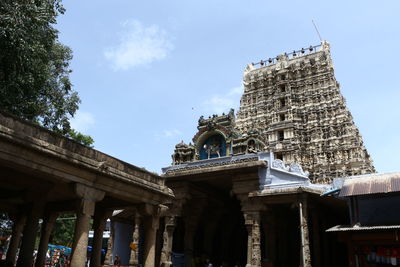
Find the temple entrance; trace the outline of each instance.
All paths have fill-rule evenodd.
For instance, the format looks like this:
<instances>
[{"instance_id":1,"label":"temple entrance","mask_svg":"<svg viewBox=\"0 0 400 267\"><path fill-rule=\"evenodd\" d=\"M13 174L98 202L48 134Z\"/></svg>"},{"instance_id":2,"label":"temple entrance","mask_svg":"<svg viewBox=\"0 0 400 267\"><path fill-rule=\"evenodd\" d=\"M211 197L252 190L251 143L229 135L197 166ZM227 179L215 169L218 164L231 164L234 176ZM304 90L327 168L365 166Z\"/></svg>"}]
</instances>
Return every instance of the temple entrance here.
<instances>
[{"instance_id":1,"label":"temple entrance","mask_svg":"<svg viewBox=\"0 0 400 267\"><path fill-rule=\"evenodd\" d=\"M197 214L193 204L202 201L198 199L191 199L189 203L186 216L177 218L173 239L172 249L174 262L172 266L196 266L203 267L207 259L215 266L232 267L236 266L245 267L247 262L247 241L248 235L239 201L234 197L227 196L219 205L211 201ZM298 266L301 261L301 245L299 225L299 211L297 205L285 204L269 205L268 209L261 213L261 243L261 258L262 266Z\"/></svg>"},{"instance_id":2,"label":"temple entrance","mask_svg":"<svg viewBox=\"0 0 400 267\"><path fill-rule=\"evenodd\" d=\"M272 163L282 163L282 160L277 162L263 154L254 154L202 160L180 166L172 166L167 172L167 185L173 189L176 198L168 210L164 235L163 267L170 267L171 263L167 256L173 252L172 262L173 266L205 266L207 258L214 266L243 267L247 265L261 267L278 266L282 267L301 266L345 266L346 252L324 231L332 226L339 224L346 215L344 202L333 198L323 198L318 187L310 187L304 177L286 170L277 169ZM267 186L261 184L263 181L272 184ZM298 182L305 187L299 186Z\"/></svg>"},{"instance_id":3,"label":"temple entrance","mask_svg":"<svg viewBox=\"0 0 400 267\"><path fill-rule=\"evenodd\" d=\"M175 263L173 266L203 266L208 259L214 266L222 266L226 267L235 266L245 266L247 258L247 232L245 227L244 220L239 201L235 197L225 196L222 202L209 202L204 208L197 218L189 216L185 218L179 218L174 232L172 251L175 258ZM189 242L192 237L193 242L191 249ZM184 259L180 258L184 255ZM190 201L196 201L195 199Z\"/></svg>"},{"instance_id":4,"label":"temple entrance","mask_svg":"<svg viewBox=\"0 0 400 267\"><path fill-rule=\"evenodd\" d=\"M301 265L301 246L299 212L298 207L292 204L280 204L276 205L270 205L268 211L263 214L262 223L263 227L262 234L262 262L270 264L269 266L280 266L284 267L297 266Z\"/></svg>"}]
</instances>

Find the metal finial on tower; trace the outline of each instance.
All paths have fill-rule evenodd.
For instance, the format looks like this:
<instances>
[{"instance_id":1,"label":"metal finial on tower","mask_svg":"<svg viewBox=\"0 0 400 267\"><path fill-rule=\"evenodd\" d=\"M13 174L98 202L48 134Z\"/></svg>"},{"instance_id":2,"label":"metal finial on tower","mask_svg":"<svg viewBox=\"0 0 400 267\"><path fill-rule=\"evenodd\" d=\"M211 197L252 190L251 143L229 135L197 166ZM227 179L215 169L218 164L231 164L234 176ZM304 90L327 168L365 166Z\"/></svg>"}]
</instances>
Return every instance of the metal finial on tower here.
<instances>
[{"instance_id":1,"label":"metal finial on tower","mask_svg":"<svg viewBox=\"0 0 400 267\"><path fill-rule=\"evenodd\" d=\"M321 42L322 42L322 38L316 25L312 19L312 22L318 35Z\"/></svg>"}]
</instances>

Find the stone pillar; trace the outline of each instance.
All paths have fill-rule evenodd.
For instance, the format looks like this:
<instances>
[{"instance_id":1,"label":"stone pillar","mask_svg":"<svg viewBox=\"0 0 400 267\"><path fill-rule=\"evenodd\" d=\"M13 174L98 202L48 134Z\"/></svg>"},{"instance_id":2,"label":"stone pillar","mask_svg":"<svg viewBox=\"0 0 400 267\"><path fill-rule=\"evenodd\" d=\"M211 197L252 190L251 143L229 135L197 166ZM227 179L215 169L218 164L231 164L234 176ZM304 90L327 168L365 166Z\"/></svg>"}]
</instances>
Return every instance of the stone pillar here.
<instances>
[{"instance_id":1,"label":"stone pillar","mask_svg":"<svg viewBox=\"0 0 400 267\"><path fill-rule=\"evenodd\" d=\"M299 201L299 205L300 225L301 241L302 251L301 249L302 255L301 254L302 263L302 267L311 267L311 259L310 252L309 237L308 220L308 216L307 199L303 196L302 196Z\"/></svg>"},{"instance_id":2,"label":"stone pillar","mask_svg":"<svg viewBox=\"0 0 400 267\"><path fill-rule=\"evenodd\" d=\"M247 249L247 260L246 267L251 267L252 265L251 261L252 257L252 225L250 224L246 224L247 234L248 232Z\"/></svg>"},{"instance_id":3,"label":"stone pillar","mask_svg":"<svg viewBox=\"0 0 400 267\"><path fill-rule=\"evenodd\" d=\"M252 266L257 267L261 267L261 240L260 221L260 215L258 212L253 215L254 216L254 220L252 232Z\"/></svg>"},{"instance_id":4,"label":"stone pillar","mask_svg":"<svg viewBox=\"0 0 400 267\"><path fill-rule=\"evenodd\" d=\"M81 199L77 214L77 218L75 226L74 238L72 250L71 263L70 267L84 267L87 258L87 254L88 238L90 218L94 215L95 203L103 199L105 193L101 191L89 187L81 184L76 184L75 190L77 194Z\"/></svg>"},{"instance_id":5,"label":"stone pillar","mask_svg":"<svg viewBox=\"0 0 400 267\"><path fill-rule=\"evenodd\" d=\"M248 231L248 254L247 252L248 257L246 267L261 267L261 246L260 215L260 211L252 211L250 212L245 212L245 221L246 227Z\"/></svg>"},{"instance_id":6,"label":"stone pillar","mask_svg":"<svg viewBox=\"0 0 400 267\"><path fill-rule=\"evenodd\" d=\"M139 264L139 243L140 231L141 217L138 215L135 216L133 235L132 236L132 245L137 247L134 249L131 248L131 252L130 256L129 265L135 266Z\"/></svg>"},{"instance_id":7,"label":"stone pillar","mask_svg":"<svg viewBox=\"0 0 400 267\"><path fill-rule=\"evenodd\" d=\"M114 233L113 226L113 222L111 219L110 224L110 235L107 244L107 248L104 265L112 265L113 263L113 258L112 260L113 254L112 256L113 250L113 243Z\"/></svg>"},{"instance_id":8,"label":"stone pillar","mask_svg":"<svg viewBox=\"0 0 400 267\"><path fill-rule=\"evenodd\" d=\"M23 232L22 242L19 254L18 256L17 267L23 267L32 266L33 262L33 254L35 242L37 236L39 219L42 214L45 202L43 200L39 200L34 202L27 207L27 211L28 211L26 223Z\"/></svg>"},{"instance_id":9,"label":"stone pillar","mask_svg":"<svg viewBox=\"0 0 400 267\"><path fill-rule=\"evenodd\" d=\"M26 220L26 216L22 214L19 214L18 216L14 218L13 223L12 234L6 256L6 262L8 263L12 263L12 266L16 265L15 264L16 256L18 248L20 243L22 231L24 227Z\"/></svg>"},{"instance_id":10,"label":"stone pillar","mask_svg":"<svg viewBox=\"0 0 400 267\"><path fill-rule=\"evenodd\" d=\"M153 215L151 216L146 216L144 219L144 232L145 236L143 253L144 255L143 260L144 258L144 267L154 267L155 265L155 256L156 250L155 252L156 235L159 224L159 216Z\"/></svg>"},{"instance_id":11,"label":"stone pillar","mask_svg":"<svg viewBox=\"0 0 400 267\"><path fill-rule=\"evenodd\" d=\"M166 216L165 219L165 227L163 235L163 245L161 253L161 262L160 266L163 267L168 267L172 266L172 257L171 259L173 240L173 235L176 224L175 217L173 216Z\"/></svg>"},{"instance_id":12,"label":"stone pillar","mask_svg":"<svg viewBox=\"0 0 400 267\"><path fill-rule=\"evenodd\" d=\"M43 267L45 263L49 240L51 234L54 226L54 224L58 216L58 213L52 213L50 214L46 214L43 220L41 230L41 235L40 240L37 257L36 258L35 267Z\"/></svg>"},{"instance_id":13,"label":"stone pillar","mask_svg":"<svg viewBox=\"0 0 400 267\"><path fill-rule=\"evenodd\" d=\"M90 267L101 267L101 253L103 237L103 233L107 222L107 220L112 214L112 210L107 210L99 208L96 208L94 215L93 226L94 232L92 249L92 253L90 263Z\"/></svg>"}]
</instances>

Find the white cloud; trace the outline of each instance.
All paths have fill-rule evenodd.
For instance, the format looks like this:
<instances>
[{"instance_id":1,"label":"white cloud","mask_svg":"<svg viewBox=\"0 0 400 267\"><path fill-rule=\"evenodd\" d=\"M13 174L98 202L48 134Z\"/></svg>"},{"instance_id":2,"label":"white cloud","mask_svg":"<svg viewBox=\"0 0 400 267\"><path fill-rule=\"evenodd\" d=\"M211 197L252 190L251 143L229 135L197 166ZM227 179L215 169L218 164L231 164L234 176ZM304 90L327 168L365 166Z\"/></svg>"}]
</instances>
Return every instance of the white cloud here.
<instances>
[{"instance_id":1,"label":"white cloud","mask_svg":"<svg viewBox=\"0 0 400 267\"><path fill-rule=\"evenodd\" d=\"M180 130L176 129L171 129L173 130L164 130L164 136L166 137L170 137L182 135L182 132Z\"/></svg>"},{"instance_id":2,"label":"white cloud","mask_svg":"<svg viewBox=\"0 0 400 267\"><path fill-rule=\"evenodd\" d=\"M183 134L180 130L176 129L168 129L164 130L160 133L155 133L154 136L157 141L160 141L161 139L174 137L179 136L181 136Z\"/></svg>"},{"instance_id":3,"label":"white cloud","mask_svg":"<svg viewBox=\"0 0 400 267\"><path fill-rule=\"evenodd\" d=\"M207 109L208 110L214 113L220 114L228 110L233 107L233 100L224 96L215 95L210 99L205 101L205 103L204 103Z\"/></svg>"},{"instance_id":4,"label":"white cloud","mask_svg":"<svg viewBox=\"0 0 400 267\"><path fill-rule=\"evenodd\" d=\"M94 125L95 124L95 120L93 115L91 113L78 110L75 115L70 121L71 125L72 128L78 131L83 133L90 129L90 127Z\"/></svg>"},{"instance_id":5,"label":"white cloud","mask_svg":"<svg viewBox=\"0 0 400 267\"><path fill-rule=\"evenodd\" d=\"M112 63L114 70L126 70L139 65L147 65L155 61L161 60L167 57L168 53L173 49L170 36L168 36L167 32L157 26L158 25L145 26L140 22L136 20L128 20L122 24L123 31L118 44L114 47L108 48L104 51L104 56Z\"/></svg>"},{"instance_id":6,"label":"white cloud","mask_svg":"<svg viewBox=\"0 0 400 267\"><path fill-rule=\"evenodd\" d=\"M228 96L239 95L241 96L243 94L244 90L244 89L243 85L240 86L232 88L228 94Z\"/></svg>"},{"instance_id":7,"label":"white cloud","mask_svg":"<svg viewBox=\"0 0 400 267\"><path fill-rule=\"evenodd\" d=\"M226 93L222 95L215 95L213 96L209 99L204 102L205 110L206 113L215 113L220 114L224 112L227 113L231 108L235 108L236 110L239 105L240 99L240 98L244 90L243 85L236 87L235 87L231 89Z\"/></svg>"}]
</instances>

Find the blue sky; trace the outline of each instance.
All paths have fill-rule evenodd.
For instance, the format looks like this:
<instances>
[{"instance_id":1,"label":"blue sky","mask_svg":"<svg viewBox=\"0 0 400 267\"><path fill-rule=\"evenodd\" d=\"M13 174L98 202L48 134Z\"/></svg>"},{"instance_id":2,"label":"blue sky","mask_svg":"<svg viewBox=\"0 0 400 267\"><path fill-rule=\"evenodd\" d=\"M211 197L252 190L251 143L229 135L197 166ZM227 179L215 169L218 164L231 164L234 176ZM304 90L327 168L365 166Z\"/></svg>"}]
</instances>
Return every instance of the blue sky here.
<instances>
[{"instance_id":1,"label":"blue sky","mask_svg":"<svg viewBox=\"0 0 400 267\"><path fill-rule=\"evenodd\" d=\"M400 73L399 69L400 55L400 1L390 1L223 1L213 0L191 1L162 0L158 1L106 0L64 1L66 13L57 20L61 41L72 48L73 54L71 79L82 100L79 111L72 123L74 127L95 139L95 148L132 164L160 173L161 167L169 166L175 144L183 140L188 143L196 132L197 121L200 116L226 112L232 107L237 111L242 90L241 83L245 64L320 43L312 23L312 19L316 22L323 38L330 42L336 77L340 84L342 93L379 172L400 170L400 119Z\"/></svg>"}]
</instances>

